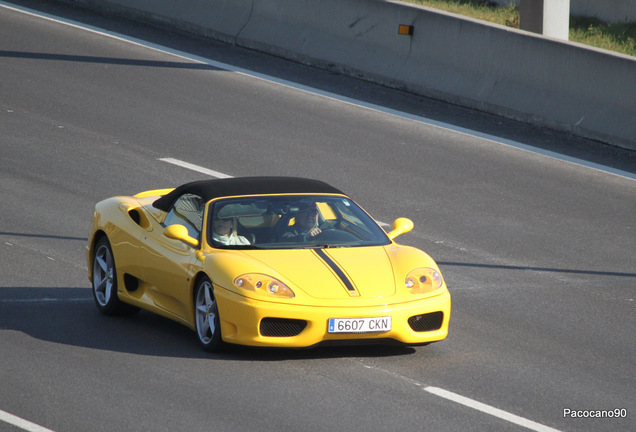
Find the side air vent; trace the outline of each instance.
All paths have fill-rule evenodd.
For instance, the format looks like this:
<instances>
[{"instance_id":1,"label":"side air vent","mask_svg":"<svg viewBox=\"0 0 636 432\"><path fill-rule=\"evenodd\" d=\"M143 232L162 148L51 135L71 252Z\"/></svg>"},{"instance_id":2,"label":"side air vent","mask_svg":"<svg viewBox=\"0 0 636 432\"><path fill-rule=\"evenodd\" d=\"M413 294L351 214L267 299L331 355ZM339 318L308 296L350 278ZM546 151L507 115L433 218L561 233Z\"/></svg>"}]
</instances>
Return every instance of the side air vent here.
<instances>
[{"instance_id":1,"label":"side air vent","mask_svg":"<svg viewBox=\"0 0 636 432\"><path fill-rule=\"evenodd\" d=\"M298 335L304 330L307 325L305 320L274 318L264 318L260 324L260 332L262 336L275 337L289 337Z\"/></svg>"},{"instance_id":2,"label":"side air vent","mask_svg":"<svg viewBox=\"0 0 636 432\"><path fill-rule=\"evenodd\" d=\"M408 319L408 323L413 330L417 332L423 332L439 330L442 326L444 315L442 311L413 316Z\"/></svg>"},{"instance_id":3,"label":"side air vent","mask_svg":"<svg viewBox=\"0 0 636 432\"><path fill-rule=\"evenodd\" d=\"M139 287L139 280L135 277L131 275L126 273L125 275L124 273L124 284L127 291L131 292L136 291Z\"/></svg>"},{"instance_id":4,"label":"side air vent","mask_svg":"<svg viewBox=\"0 0 636 432\"><path fill-rule=\"evenodd\" d=\"M139 225L141 224L141 218L138 210L134 209L132 209L128 211L128 213L132 220Z\"/></svg>"},{"instance_id":5,"label":"side air vent","mask_svg":"<svg viewBox=\"0 0 636 432\"><path fill-rule=\"evenodd\" d=\"M136 224L145 229L147 229L150 227L150 223L147 217L142 211L137 208L132 208L127 211L127 212L129 216Z\"/></svg>"}]
</instances>

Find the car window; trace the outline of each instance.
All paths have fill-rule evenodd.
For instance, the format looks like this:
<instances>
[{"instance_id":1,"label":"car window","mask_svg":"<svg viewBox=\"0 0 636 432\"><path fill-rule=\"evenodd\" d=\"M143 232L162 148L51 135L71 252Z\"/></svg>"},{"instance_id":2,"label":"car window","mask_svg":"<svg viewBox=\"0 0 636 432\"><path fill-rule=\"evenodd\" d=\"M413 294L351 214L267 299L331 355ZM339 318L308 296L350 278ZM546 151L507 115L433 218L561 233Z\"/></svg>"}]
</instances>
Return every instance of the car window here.
<instances>
[{"instance_id":1,"label":"car window","mask_svg":"<svg viewBox=\"0 0 636 432\"><path fill-rule=\"evenodd\" d=\"M193 194L184 194L176 201L166 217L164 224L166 227L175 224L179 224L186 227L190 236L196 239L200 239L202 229L204 206L201 197Z\"/></svg>"},{"instance_id":2,"label":"car window","mask_svg":"<svg viewBox=\"0 0 636 432\"><path fill-rule=\"evenodd\" d=\"M320 247L345 247L383 245L391 243L383 229L365 212L351 200L345 197L316 195L296 195L284 196L278 195L263 197L222 199L214 202L211 208L209 233L214 233L214 221L232 221L224 223L229 225L235 244L219 244L218 238L211 237L208 241L215 247L232 248L285 249Z\"/></svg>"}]
</instances>

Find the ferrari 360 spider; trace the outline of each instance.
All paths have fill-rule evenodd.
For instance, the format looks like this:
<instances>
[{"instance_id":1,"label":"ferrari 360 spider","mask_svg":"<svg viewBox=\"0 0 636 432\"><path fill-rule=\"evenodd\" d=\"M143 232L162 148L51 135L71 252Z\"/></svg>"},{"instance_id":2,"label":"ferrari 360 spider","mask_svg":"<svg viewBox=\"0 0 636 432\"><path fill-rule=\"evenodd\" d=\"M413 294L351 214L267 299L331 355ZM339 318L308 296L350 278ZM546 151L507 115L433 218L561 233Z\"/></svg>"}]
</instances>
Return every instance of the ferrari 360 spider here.
<instances>
[{"instance_id":1,"label":"ferrari 360 spider","mask_svg":"<svg viewBox=\"0 0 636 432\"><path fill-rule=\"evenodd\" d=\"M202 347L209 351L219 350L226 343L254 346L307 347L324 344L393 343L408 345L424 345L447 337L450 314L450 295L437 264L424 251L395 243L394 238L414 228L410 219L398 218L388 233L347 195L322 181L285 177L246 177L191 182L175 188L146 191L133 196L112 197L96 204L87 245L88 274L98 310L106 315L129 314L143 308L181 323L194 330Z\"/></svg>"}]
</instances>

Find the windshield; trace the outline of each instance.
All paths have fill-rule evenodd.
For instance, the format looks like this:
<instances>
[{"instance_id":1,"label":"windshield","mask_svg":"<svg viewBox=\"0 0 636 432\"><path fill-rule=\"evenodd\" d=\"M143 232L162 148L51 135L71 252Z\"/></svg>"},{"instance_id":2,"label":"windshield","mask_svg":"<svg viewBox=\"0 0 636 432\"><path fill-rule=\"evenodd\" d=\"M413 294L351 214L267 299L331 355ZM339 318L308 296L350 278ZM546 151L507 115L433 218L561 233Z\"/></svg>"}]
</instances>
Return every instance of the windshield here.
<instances>
[{"instance_id":1,"label":"windshield","mask_svg":"<svg viewBox=\"0 0 636 432\"><path fill-rule=\"evenodd\" d=\"M288 249L299 248L373 246L391 244L386 234L364 211L348 198L335 196L305 195L301 196L279 196L224 199L213 203L209 219L208 241L213 247L224 248Z\"/></svg>"}]
</instances>

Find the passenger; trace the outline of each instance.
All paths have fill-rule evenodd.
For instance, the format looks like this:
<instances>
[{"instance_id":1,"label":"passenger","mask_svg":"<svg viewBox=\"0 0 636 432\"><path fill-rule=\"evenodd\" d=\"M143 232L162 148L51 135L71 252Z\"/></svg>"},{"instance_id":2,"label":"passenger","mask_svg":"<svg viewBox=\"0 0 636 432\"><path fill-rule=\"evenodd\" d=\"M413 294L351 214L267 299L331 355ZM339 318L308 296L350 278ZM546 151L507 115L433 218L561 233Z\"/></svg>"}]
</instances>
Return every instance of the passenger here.
<instances>
[{"instance_id":1,"label":"passenger","mask_svg":"<svg viewBox=\"0 0 636 432\"><path fill-rule=\"evenodd\" d=\"M318 211L315 203L301 203L299 210L295 216L295 221L293 226L289 227L286 231L281 234L281 241L305 241L310 240L319 235L322 231L318 226Z\"/></svg>"},{"instance_id":2,"label":"passenger","mask_svg":"<svg viewBox=\"0 0 636 432\"><path fill-rule=\"evenodd\" d=\"M247 238L237 234L237 228L236 230L237 223L236 218L231 217L221 218L215 216L213 220L213 240L223 245L249 245L251 244Z\"/></svg>"}]
</instances>

